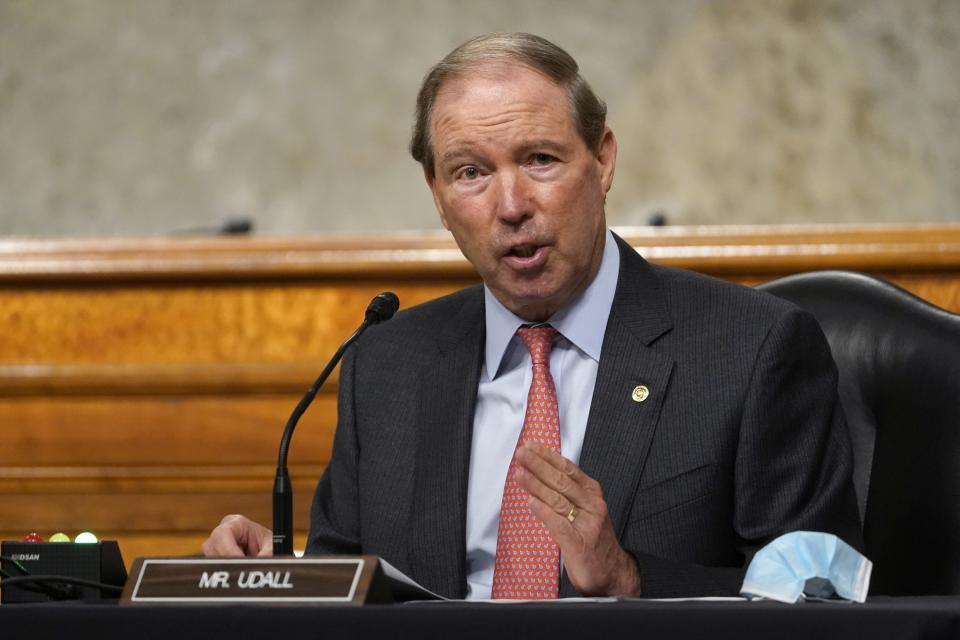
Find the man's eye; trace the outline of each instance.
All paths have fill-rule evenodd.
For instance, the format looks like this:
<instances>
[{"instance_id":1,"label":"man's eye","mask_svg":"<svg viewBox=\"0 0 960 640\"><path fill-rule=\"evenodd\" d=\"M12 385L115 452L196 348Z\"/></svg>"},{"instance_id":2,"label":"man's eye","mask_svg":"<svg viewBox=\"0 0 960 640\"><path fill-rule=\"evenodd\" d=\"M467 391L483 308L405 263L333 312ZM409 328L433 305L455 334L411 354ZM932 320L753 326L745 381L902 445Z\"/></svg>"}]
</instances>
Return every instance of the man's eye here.
<instances>
[{"instance_id":1,"label":"man's eye","mask_svg":"<svg viewBox=\"0 0 960 640\"><path fill-rule=\"evenodd\" d=\"M464 167L459 173L459 178L466 180L474 180L480 177L480 171L475 167Z\"/></svg>"},{"instance_id":2,"label":"man's eye","mask_svg":"<svg viewBox=\"0 0 960 640\"><path fill-rule=\"evenodd\" d=\"M532 156L532 160L534 164L539 165L548 165L554 161L554 157L548 154L544 153L537 153Z\"/></svg>"}]
</instances>

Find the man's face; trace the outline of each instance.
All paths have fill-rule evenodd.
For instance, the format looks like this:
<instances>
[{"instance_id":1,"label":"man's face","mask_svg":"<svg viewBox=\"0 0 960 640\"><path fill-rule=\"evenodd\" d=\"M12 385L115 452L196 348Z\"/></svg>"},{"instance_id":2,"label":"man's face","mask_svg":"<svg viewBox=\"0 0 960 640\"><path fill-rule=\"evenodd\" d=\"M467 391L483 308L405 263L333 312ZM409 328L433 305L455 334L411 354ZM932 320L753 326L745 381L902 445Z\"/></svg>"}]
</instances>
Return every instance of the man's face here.
<instances>
[{"instance_id":1,"label":"man's face","mask_svg":"<svg viewBox=\"0 0 960 640\"><path fill-rule=\"evenodd\" d=\"M598 151L591 151L580 137L573 122L567 92L545 76L523 65L503 63L487 66L447 81L436 95L430 128L436 175L426 176L442 221L497 299L522 319L541 322L577 297L595 276L602 257L605 234L604 200L613 178L617 147L612 132L606 128Z\"/></svg>"}]
</instances>

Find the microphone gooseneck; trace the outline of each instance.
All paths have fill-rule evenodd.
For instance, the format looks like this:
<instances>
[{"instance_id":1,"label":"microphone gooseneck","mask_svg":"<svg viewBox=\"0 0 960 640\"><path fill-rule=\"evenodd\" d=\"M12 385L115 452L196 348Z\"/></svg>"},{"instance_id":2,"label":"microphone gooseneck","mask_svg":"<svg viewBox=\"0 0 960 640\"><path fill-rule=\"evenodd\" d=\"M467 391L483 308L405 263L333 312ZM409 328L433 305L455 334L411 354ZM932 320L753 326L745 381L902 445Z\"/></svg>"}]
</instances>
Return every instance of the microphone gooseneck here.
<instances>
[{"instance_id":1,"label":"microphone gooseneck","mask_svg":"<svg viewBox=\"0 0 960 640\"><path fill-rule=\"evenodd\" d=\"M277 468L273 492L273 555L293 555L293 535L292 486L287 467L288 452L293 433L299 420L342 357L348 347L359 338L368 327L390 319L399 307L399 298L392 292L383 292L373 298L366 309L364 321L341 345L322 372L291 413L284 430L279 447Z\"/></svg>"}]
</instances>

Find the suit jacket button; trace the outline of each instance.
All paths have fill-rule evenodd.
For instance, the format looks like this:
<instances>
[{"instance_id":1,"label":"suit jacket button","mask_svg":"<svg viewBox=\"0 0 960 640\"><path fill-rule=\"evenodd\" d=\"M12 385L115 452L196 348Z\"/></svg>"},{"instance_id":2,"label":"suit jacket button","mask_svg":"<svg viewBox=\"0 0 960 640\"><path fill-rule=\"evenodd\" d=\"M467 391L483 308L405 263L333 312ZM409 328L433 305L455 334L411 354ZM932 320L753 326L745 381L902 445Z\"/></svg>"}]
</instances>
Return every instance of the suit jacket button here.
<instances>
[{"instance_id":1,"label":"suit jacket button","mask_svg":"<svg viewBox=\"0 0 960 640\"><path fill-rule=\"evenodd\" d=\"M647 386L643 385L638 385L633 389L631 397L634 401L639 403L645 401L649 396L649 390Z\"/></svg>"}]
</instances>

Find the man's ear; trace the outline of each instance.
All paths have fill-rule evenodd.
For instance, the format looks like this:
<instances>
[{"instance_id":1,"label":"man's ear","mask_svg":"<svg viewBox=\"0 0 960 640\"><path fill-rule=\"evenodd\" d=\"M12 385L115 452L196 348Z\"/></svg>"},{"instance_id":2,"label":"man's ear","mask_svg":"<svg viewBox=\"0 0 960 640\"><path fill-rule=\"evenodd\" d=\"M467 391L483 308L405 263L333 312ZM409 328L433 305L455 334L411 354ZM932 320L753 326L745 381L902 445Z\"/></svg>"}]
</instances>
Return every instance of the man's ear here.
<instances>
[{"instance_id":1,"label":"man's ear","mask_svg":"<svg viewBox=\"0 0 960 640\"><path fill-rule=\"evenodd\" d=\"M435 173L431 173L424 167L424 176L427 184L431 191L436 209L437 209L441 222L445 229L449 230L449 226L447 222L446 216L439 197L437 182Z\"/></svg>"},{"instance_id":2,"label":"man's ear","mask_svg":"<svg viewBox=\"0 0 960 640\"><path fill-rule=\"evenodd\" d=\"M616 163L617 153L617 141L612 131L609 127L605 127L596 155L597 160L600 172L601 184L605 195L612 186Z\"/></svg>"}]
</instances>

